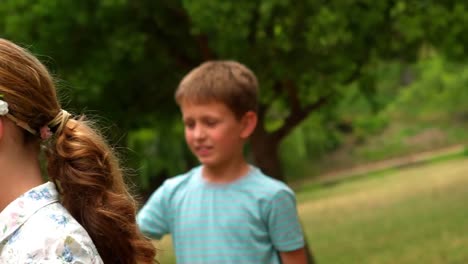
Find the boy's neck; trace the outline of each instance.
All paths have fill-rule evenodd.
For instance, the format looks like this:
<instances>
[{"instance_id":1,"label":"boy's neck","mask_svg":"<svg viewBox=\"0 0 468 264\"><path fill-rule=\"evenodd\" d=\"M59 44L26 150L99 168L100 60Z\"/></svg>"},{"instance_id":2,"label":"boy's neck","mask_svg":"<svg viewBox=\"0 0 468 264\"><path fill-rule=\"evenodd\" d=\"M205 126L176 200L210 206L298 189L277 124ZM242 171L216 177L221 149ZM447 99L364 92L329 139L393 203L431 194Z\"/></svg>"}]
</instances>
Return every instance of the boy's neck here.
<instances>
[{"instance_id":1,"label":"boy's neck","mask_svg":"<svg viewBox=\"0 0 468 264\"><path fill-rule=\"evenodd\" d=\"M212 183L218 183L220 184L233 182L247 175L250 169L250 165L244 160L238 162L232 162L223 166L213 167L203 165L202 170L202 176L205 181Z\"/></svg>"}]
</instances>

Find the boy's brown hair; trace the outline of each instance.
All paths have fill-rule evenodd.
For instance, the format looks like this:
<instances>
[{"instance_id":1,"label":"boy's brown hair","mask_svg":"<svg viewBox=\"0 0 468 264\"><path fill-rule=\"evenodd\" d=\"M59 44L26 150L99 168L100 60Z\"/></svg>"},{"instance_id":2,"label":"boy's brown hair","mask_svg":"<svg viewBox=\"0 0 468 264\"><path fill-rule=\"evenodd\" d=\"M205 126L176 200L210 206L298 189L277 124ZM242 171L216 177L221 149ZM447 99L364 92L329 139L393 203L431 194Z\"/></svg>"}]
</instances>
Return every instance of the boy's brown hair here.
<instances>
[{"instance_id":1,"label":"boy's brown hair","mask_svg":"<svg viewBox=\"0 0 468 264\"><path fill-rule=\"evenodd\" d=\"M182 80L179 85L175 94L176 102L180 105L185 102L196 103L200 103L219 102L223 103L234 113L237 118L241 118L248 111L257 111L258 99L258 82L254 73L244 65L235 61L207 61L190 71Z\"/></svg>"}]
</instances>

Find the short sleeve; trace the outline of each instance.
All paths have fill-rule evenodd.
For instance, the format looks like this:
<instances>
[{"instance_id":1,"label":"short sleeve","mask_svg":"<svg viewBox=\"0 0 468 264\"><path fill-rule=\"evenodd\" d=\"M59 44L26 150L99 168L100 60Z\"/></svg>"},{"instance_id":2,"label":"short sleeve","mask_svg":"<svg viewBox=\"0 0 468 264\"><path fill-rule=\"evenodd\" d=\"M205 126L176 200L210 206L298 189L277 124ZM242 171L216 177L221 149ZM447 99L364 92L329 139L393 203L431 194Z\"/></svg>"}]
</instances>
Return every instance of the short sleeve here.
<instances>
[{"instance_id":1,"label":"short sleeve","mask_svg":"<svg viewBox=\"0 0 468 264\"><path fill-rule=\"evenodd\" d=\"M267 221L271 239L274 246L278 251L283 252L291 251L299 249L304 246L304 238L296 207L296 200L293 192L289 190L281 190L272 198L267 215Z\"/></svg>"},{"instance_id":2,"label":"short sleeve","mask_svg":"<svg viewBox=\"0 0 468 264\"><path fill-rule=\"evenodd\" d=\"M170 233L170 229L168 213L168 207L164 193L165 193L165 186L164 184L154 192L150 197L146 203L142 208L137 215L137 222L140 229L144 234L152 238L156 239L160 239L166 234Z\"/></svg>"}]
</instances>

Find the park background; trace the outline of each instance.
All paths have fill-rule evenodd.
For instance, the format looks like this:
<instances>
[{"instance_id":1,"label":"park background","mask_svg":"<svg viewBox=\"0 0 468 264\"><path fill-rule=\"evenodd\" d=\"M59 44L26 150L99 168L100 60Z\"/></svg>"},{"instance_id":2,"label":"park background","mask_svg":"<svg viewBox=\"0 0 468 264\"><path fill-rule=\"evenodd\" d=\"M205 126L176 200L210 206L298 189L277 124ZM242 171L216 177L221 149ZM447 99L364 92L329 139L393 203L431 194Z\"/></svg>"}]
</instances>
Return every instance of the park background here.
<instances>
[{"instance_id":1,"label":"park background","mask_svg":"<svg viewBox=\"0 0 468 264\"><path fill-rule=\"evenodd\" d=\"M120 154L122 163L127 169L128 181L141 202L167 178L184 172L197 163L183 141L183 125L173 95L179 81L191 69L207 59L234 59L247 65L258 75L261 91L260 124L246 150L249 159L270 175L288 183L297 193L299 211L315 263L468 263L468 211L463 201L467 201L468 166L467 135L468 118L468 4L463 1L405 0L297 0L182 1L174 0L88 0L76 1L54 0L2 0L0 4L0 35L32 50L51 70L55 77L65 109L95 118ZM174 263L169 237L158 245L161 263ZM203 250L203 245L194 245L194 250Z\"/></svg>"}]
</instances>

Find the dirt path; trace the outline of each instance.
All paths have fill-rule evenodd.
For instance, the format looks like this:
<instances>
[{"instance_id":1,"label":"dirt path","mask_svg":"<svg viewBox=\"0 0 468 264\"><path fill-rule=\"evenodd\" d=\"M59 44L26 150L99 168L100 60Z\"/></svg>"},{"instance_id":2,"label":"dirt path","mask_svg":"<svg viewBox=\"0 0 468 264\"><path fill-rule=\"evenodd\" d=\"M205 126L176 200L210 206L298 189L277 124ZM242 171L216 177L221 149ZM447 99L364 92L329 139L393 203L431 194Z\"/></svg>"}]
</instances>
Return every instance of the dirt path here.
<instances>
[{"instance_id":1,"label":"dirt path","mask_svg":"<svg viewBox=\"0 0 468 264\"><path fill-rule=\"evenodd\" d=\"M416 164L424 162L430 159L435 157L448 155L462 152L465 148L465 146L460 144L436 150L427 151L402 157L366 164L360 165L345 169L341 169L336 171L332 171L321 175L317 177L312 180L306 180L298 182L292 183L291 185L293 188L302 185L307 182L313 182L324 183L332 181L336 181L345 178L367 173L391 168L407 166Z\"/></svg>"}]
</instances>

